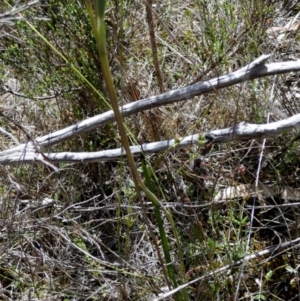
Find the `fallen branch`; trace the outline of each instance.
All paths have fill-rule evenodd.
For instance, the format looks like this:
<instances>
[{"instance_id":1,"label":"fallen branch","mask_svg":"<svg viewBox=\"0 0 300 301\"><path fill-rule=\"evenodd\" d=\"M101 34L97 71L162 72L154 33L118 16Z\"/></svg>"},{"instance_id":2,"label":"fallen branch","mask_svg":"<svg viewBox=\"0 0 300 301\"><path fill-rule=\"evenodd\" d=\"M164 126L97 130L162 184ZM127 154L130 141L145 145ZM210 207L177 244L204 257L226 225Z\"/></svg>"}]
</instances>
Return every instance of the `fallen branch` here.
<instances>
[{"instance_id":1,"label":"fallen branch","mask_svg":"<svg viewBox=\"0 0 300 301\"><path fill-rule=\"evenodd\" d=\"M171 149L186 148L192 145L205 145L206 142L221 143L236 140L263 139L273 137L288 129L300 127L300 114L298 114L283 120L266 124L251 124L244 122L238 124L230 128L214 130L204 134L196 134L185 137L181 139L174 139L133 146L131 146L131 151L134 156L138 156L142 154L150 154L167 151ZM125 156L125 152L122 148L92 152L72 152L50 153L38 153L31 143L28 143L25 151L24 144L0 153L0 164L6 165L20 162L27 163L39 162L44 163L45 158L54 163L58 163L62 162L66 163L95 162L115 161Z\"/></svg>"},{"instance_id":2,"label":"fallen branch","mask_svg":"<svg viewBox=\"0 0 300 301\"><path fill-rule=\"evenodd\" d=\"M271 55L263 55L245 67L232 73L201 83L171 91L165 93L125 105L121 109L123 116L128 116L152 108L188 99L192 97L226 87L248 80L281 73L285 73L293 71L300 71L300 61L284 62L265 65L266 61ZM214 130L207 133L191 135L180 140L173 139L130 147L134 157L142 153L147 154L161 152L165 151L171 147L176 148L185 148L191 145L199 143L203 145L205 141L209 142L218 143L236 140L242 140L266 138L273 137L288 129L300 127L300 113L289 118L269 124L251 124L242 122L230 128ZM0 164L8 165L17 163L21 161L25 163L42 162L46 157L52 162L94 162L118 160L126 153L121 149L106 150L97 152L82 152L42 153L37 153L31 142L29 142L4 151L0 153ZM82 121L77 124L36 139L34 142L44 149L78 135L103 126L115 120L113 111L109 111L104 113Z\"/></svg>"},{"instance_id":3,"label":"fallen branch","mask_svg":"<svg viewBox=\"0 0 300 301\"><path fill-rule=\"evenodd\" d=\"M296 114L291 117L276 122L265 124L252 124L245 122L239 123L232 127L224 129L220 129L211 131L205 134L205 138L216 143L229 142L227 141L238 140L261 139L274 137L286 130L300 127L300 114Z\"/></svg>"},{"instance_id":4,"label":"fallen branch","mask_svg":"<svg viewBox=\"0 0 300 301\"><path fill-rule=\"evenodd\" d=\"M183 101L199 95L237 84L247 80L281 73L285 73L293 71L300 71L300 61L294 62L296 61L277 63L273 63L269 65L263 65L270 56L271 55L263 55L245 67L230 74L215 78L211 80L175 90L170 91L162 94L127 104L120 108L122 112L123 116L129 116L145 110L176 102ZM102 127L111 122L115 121L115 117L113 111L111 110L82 121L77 124L68 127L36 139L36 141L41 147L46 148L64 141L94 129Z\"/></svg>"}]
</instances>

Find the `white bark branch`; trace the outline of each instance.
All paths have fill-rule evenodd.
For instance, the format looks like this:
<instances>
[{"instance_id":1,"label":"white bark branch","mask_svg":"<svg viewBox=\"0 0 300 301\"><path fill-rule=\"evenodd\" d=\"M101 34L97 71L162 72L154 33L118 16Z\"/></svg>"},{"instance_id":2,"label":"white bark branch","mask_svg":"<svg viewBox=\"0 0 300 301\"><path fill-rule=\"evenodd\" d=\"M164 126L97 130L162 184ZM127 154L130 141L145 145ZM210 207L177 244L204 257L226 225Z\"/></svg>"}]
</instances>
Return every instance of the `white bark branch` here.
<instances>
[{"instance_id":1,"label":"white bark branch","mask_svg":"<svg viewBox=\"0 0 300 301\"><path fill-rule=\"evenodd\" d=\"M173 139L134 146L131 146L131 151L134 156L156 153L166 151L172 148L186 148L195 144L202 145L206 142L212 141L215 143L221 143L236 140L260 139L273 137L288 129L300 127L300 113L289 118L279 121L267 124L251 124L243 122L229 128L210 131L204 135L198 134L191 135L178 140ZM20 162L26 163L41 162L45 161L45 157L53 163L66 162L64 163L79 162L101 162L117 160L126 155L124 150L120 148L95 152L72 152L50 153L37 153L35 148L28 142L25 152L23 145L4 151L0 153L0 164L14 164Z\"/></svg>"},{"instance_id":2,"label":"white bark branch","mask_svg":"<svg viewBox=\"0 0 300 301\"><path fill-rule=\"evenodd\" d=\"M266 61L271 55L263 55L245 67L232 73L211 80L175 90L128 104L120 108L124 116L128 116L148 109L188 99L198 95L233 85L248 80L281 73L285 73L293 71L300 71L300 60L289 62L273 63L265 66ZM204 139L218 143L235 140L253 139L274 137L287 129L295 128L300 126L300 113L289 118L276 122L268 124L251 124L243 122L226 129L213 130L205 134L197 134L186 137L179 141L174 139L135 146L131 147L132 153L136 156L142 153L147 154L165 151L171 147L183 148L199 142L200 139L203 145ZM0 153L0 164L13 164L19 162L27 163L40 162L45 161L45 156L52 162L95 162L116 160L125 155L122 149L107 150L96 152L79 152L73 153L69 152L57 153L38 153L30 141L29 143L20 145ZM45 149L53 145L61 142L83 133L93 130L115 120L113 111L109 111L85 120L77 124L36 139L36 143Z\"/></svg>"},{"instance_id":3,"label":"white bark branch","mask_svg":"<svg viewBox=\"0 0 300 301\"><path fill-rule=\"evenodd\" d=\"M281 133L285 130L295 128L300 128L300 114L296 114L291 117L276 122L265 124L252 124L244 122L239 123L232 127L224 129L220 129L211 131L205 134L205 137L207 140L214 141L214 143L219 143L226 142L234 140L241 140L258 139L275 137Z\"/></svg>"},{"instance_id":4,"label":"white bark branch","mask_svg":"<svg viewBox=\"0 0 300 301\"><path fill-rule=\"evenodd\" d=\"M270 56L271 55L262 55L262 56L243 68L230 74L215 78L214 79L175 90L127 104L120 108L121 111L124 117L132 115L142 111L164 105L189 99L193 97L219 89L234 85L241 82L252 79L281 73L285 73L293 71L300 71L300 61L285 62L279 63L274 63L267 65L263 65ZM84 120L75 125L71 126L36 139L36 141L41 146L45 148L59 143L81 134L103 126L116 119L112 110L106 112Z\"/></svg>"}]
</instances>

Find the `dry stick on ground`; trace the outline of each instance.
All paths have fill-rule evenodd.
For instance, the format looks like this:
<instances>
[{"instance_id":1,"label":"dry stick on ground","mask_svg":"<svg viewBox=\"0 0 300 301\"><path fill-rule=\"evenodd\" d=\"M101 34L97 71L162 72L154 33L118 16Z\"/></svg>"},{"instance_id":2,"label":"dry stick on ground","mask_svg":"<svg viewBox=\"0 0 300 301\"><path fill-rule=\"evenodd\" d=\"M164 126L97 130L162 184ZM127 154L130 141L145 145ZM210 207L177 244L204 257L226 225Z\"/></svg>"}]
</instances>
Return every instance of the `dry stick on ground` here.
<instances>
[{"instance_id":1,"label":"dry stick on ground","mask_svg":"<svg viewBox=\"0 0 300 301\"><path fill-rule=\"evenodd\" d=\"M269 247L256 253L244 256L243 258L239 260L227 265L213 271L203 276L199 277L172 290L164 293L160 294L158 298L153 301L158 301L170 296L187 287L193 284L202 280L214 277L218 274L222 273L228 270L236 267L242 264L246 261L247 261L264 256L268 254L271 254L280 250L292 247L300 243L300 237L297 238L297 239L289 241L284 243ZM168 289L166 286L165 288L161 288L162 291L166 291Z\"/></svg>"},{"instance_id":2,"label":"dry stick on ground","mask_svg":"<svg viewBox=\"0 0 300 301\"><path fill-rule=\"evenodd\" d=\"M300 71L300 61L296 61L276 63L265 65L266 61L271 55L263 55L246 66L234 72L211 80L175 90L125 105L121 109L123 116L127 116L152 108L180 101L189 99L195 96L240 83L247 80L294 71ZM203 140L212 141L218 143L234 140L241 140L259 138L267 138L276 136L284 130L294 128L300 126L300 113L289 118L273 123L261 125L251 124L244 122L237 124L233 127L211 131L207 133L192 135L179 140L174 139L131 147L132 155L138 155L142 152L147 154L151 153L164 151L171 147L177 147L184 148ZM103 126L115 120L113 111L109 111L104 113L82 121L77 124L36 139L35 142L42 148L46 148L74 137L81 134ZM55 153L45 153L49 159L55 162L85 162L108 161L115 160L126 154L122 149L115 149L88 153L90 152L73 153L69 152ZM5 165L17 163L21 160L25 163L39 162L41 159L41 155L37 153L31 142L14 147L0 153L0 163Z\"/></svg>"},{"instance_id":3,"label":"dry stick on ground","mask_svg":"<svg viewBox=\"0 0 300 301\"><path fill-rule=\"evenodd\" d=\"M166 151L172 148L186 148L194 144L203 145L206 141L210 141L214 143L220 143L235 140L243 140L267 138L273 137L288 129L300 127L300 114L298 114L283 120L267 124L251 124L243 122L229 128L211 131L205 134L196 134L185 137L179 140L177 139L173 139L145 144L133 146L130 147L131 151L134 156L138 156L142 154L149 154ZM44 152L44 155L53 163L66 162L64 163L85 162L97 162L114 161L126 156L124 149L118 148L119 149L114 149L95 152L71 152L49 153ZM22 163L30 163L42 161L43 157L40 153L36 153L36 150L29 142L27 147L22 145L2 152L0 152L0 164L7 165L18 163L22 159Z\"/></svg>"},{"instance_id":4,"label":"dry stick on ground","mask_svg":"<svg viewBox=\"0 0 300 301\"><path fill-rule=\"evenodd\" d=\"M171 91L134 102L125 105L120 108L124 117L128 116L153 108L168 104L186 100L196 96L240 83L252 79L276 74L281 73L285 73L293 71L300 71L300 62L291 62L275 63L268 65L263 65L270 56L271 55L263 55L245 67L227 75L215 78L211 80ZM111 110L106 112L84 120L76 124L36 139L36 142L42 147L46 148L72 138L81 134L92 131L94 129L102 127L111 122L115 121L113 110Z\"/></svg>"}]
</instances>

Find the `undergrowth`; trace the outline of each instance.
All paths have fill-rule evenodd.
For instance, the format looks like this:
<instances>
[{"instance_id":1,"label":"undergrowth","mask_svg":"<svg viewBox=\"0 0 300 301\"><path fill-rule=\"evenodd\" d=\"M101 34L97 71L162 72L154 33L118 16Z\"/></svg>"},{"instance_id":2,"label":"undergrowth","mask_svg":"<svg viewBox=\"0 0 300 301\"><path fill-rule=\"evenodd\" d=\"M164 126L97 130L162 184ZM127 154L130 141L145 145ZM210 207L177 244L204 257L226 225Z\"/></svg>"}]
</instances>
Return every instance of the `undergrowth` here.
<instances>
[{"instance_id":1,"label":"undergrowth","mask_svg":"<svg viewBox=\"0 0 300 301\"><path fill-rule=\"evenodd\" d=\"M261 141L248 141L214 145L210 152L201 157L202 148L195 147L136 158L135 164L147 186L162 203L166 211L160 211L170 254L170 265L166 261L156 208L145 195L141 194L144 213L126 159L105 163L59 164L57 173L45 165L20 163L16 166L1 166L0 241L0 298L4 300L153 300L168 286L176 286L213 271L269 246L298 238L299 211L297 206L275 207L285 202L280 195L283 189L299 188L299 161L298 132L294 130L266 142L264 149ZM226 74L246 65L263 53L272 53L272 61L295 60L299 53L299 31L290 29L299 21L294 19L299 11L299 5L292 5L292 1L175 1L112 1L107 1L105 17L107 52L114 85L120 105ZM16 142L1 133L0 146L3 150L83 120L110 109L110 102L92 29L84 0L60 1L41 1L21 12L24 19L0 23L1 116L0 126L15 136ZM180 137L234 125L239 122L266 123L269 112L271 122L298 112L299 75L291 74L258 79L166 106L149 110L124 119L130 143L138 144ZM173 295L165 300L299 300L298 269L298 248L295 247L244 263L190 285L184 294ZM119 134L115 122L53 147L51 151L95 151L120 147ZM255 196L249 192L218 199L219 192L230 187L250 187L258 177L260 187L275 187L276 193L273 197ZM13 5L22 5L28 1L4 1L0 5L0 13L8 12ZM174 268L175 282L170 281L169 265ZM170 214L175 223L175 231L166 213ZM258 168L261 151L263 155L262 168Z\"/></svg>"}]
</instances>

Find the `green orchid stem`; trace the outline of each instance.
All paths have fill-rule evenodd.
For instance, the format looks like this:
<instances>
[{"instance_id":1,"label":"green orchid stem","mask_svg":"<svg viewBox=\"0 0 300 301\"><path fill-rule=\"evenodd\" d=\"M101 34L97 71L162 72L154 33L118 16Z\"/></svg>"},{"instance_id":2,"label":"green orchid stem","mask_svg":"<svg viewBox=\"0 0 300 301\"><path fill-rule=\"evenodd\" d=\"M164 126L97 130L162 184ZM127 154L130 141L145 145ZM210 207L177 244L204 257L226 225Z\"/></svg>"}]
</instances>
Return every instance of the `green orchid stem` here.
<instances>
[{"instance_id":1,"label":"green orchid stem","mask_svg":"<svg viewBox=\"0 0 300 301\"><path fill-rule=\"evenodd\" d=\"M144 192L153 205L156 219L158 225L167 267L168 276L171 280L174 287L177 287L177 282L170 254L168 240L163 225L163 221L160 210L162 210L166 215L175 234L177 242L179 243L175 226L172 216L161 204L156 196L144 183L136 167L134 159L131 152L126 130L123 121L122 115L120 111L109 64L106 48L106 35L104 18L105 4L105 0L100 0L96 1L95 9L95 13L94 13L92 4L90 0L86 0L86 4L88 12L89 13L94 34L96 40L103 73L107 87L113 110L115 115L122 144L124 148L132 174L138 195L140 190ZM176 295L178 300L188 300L186 292L181 292ZM184 280L184 270L182 264L181 264L180 268L181 279ZM184 261L180 258L181 263Z\"/></svg>"}]
</instances>

